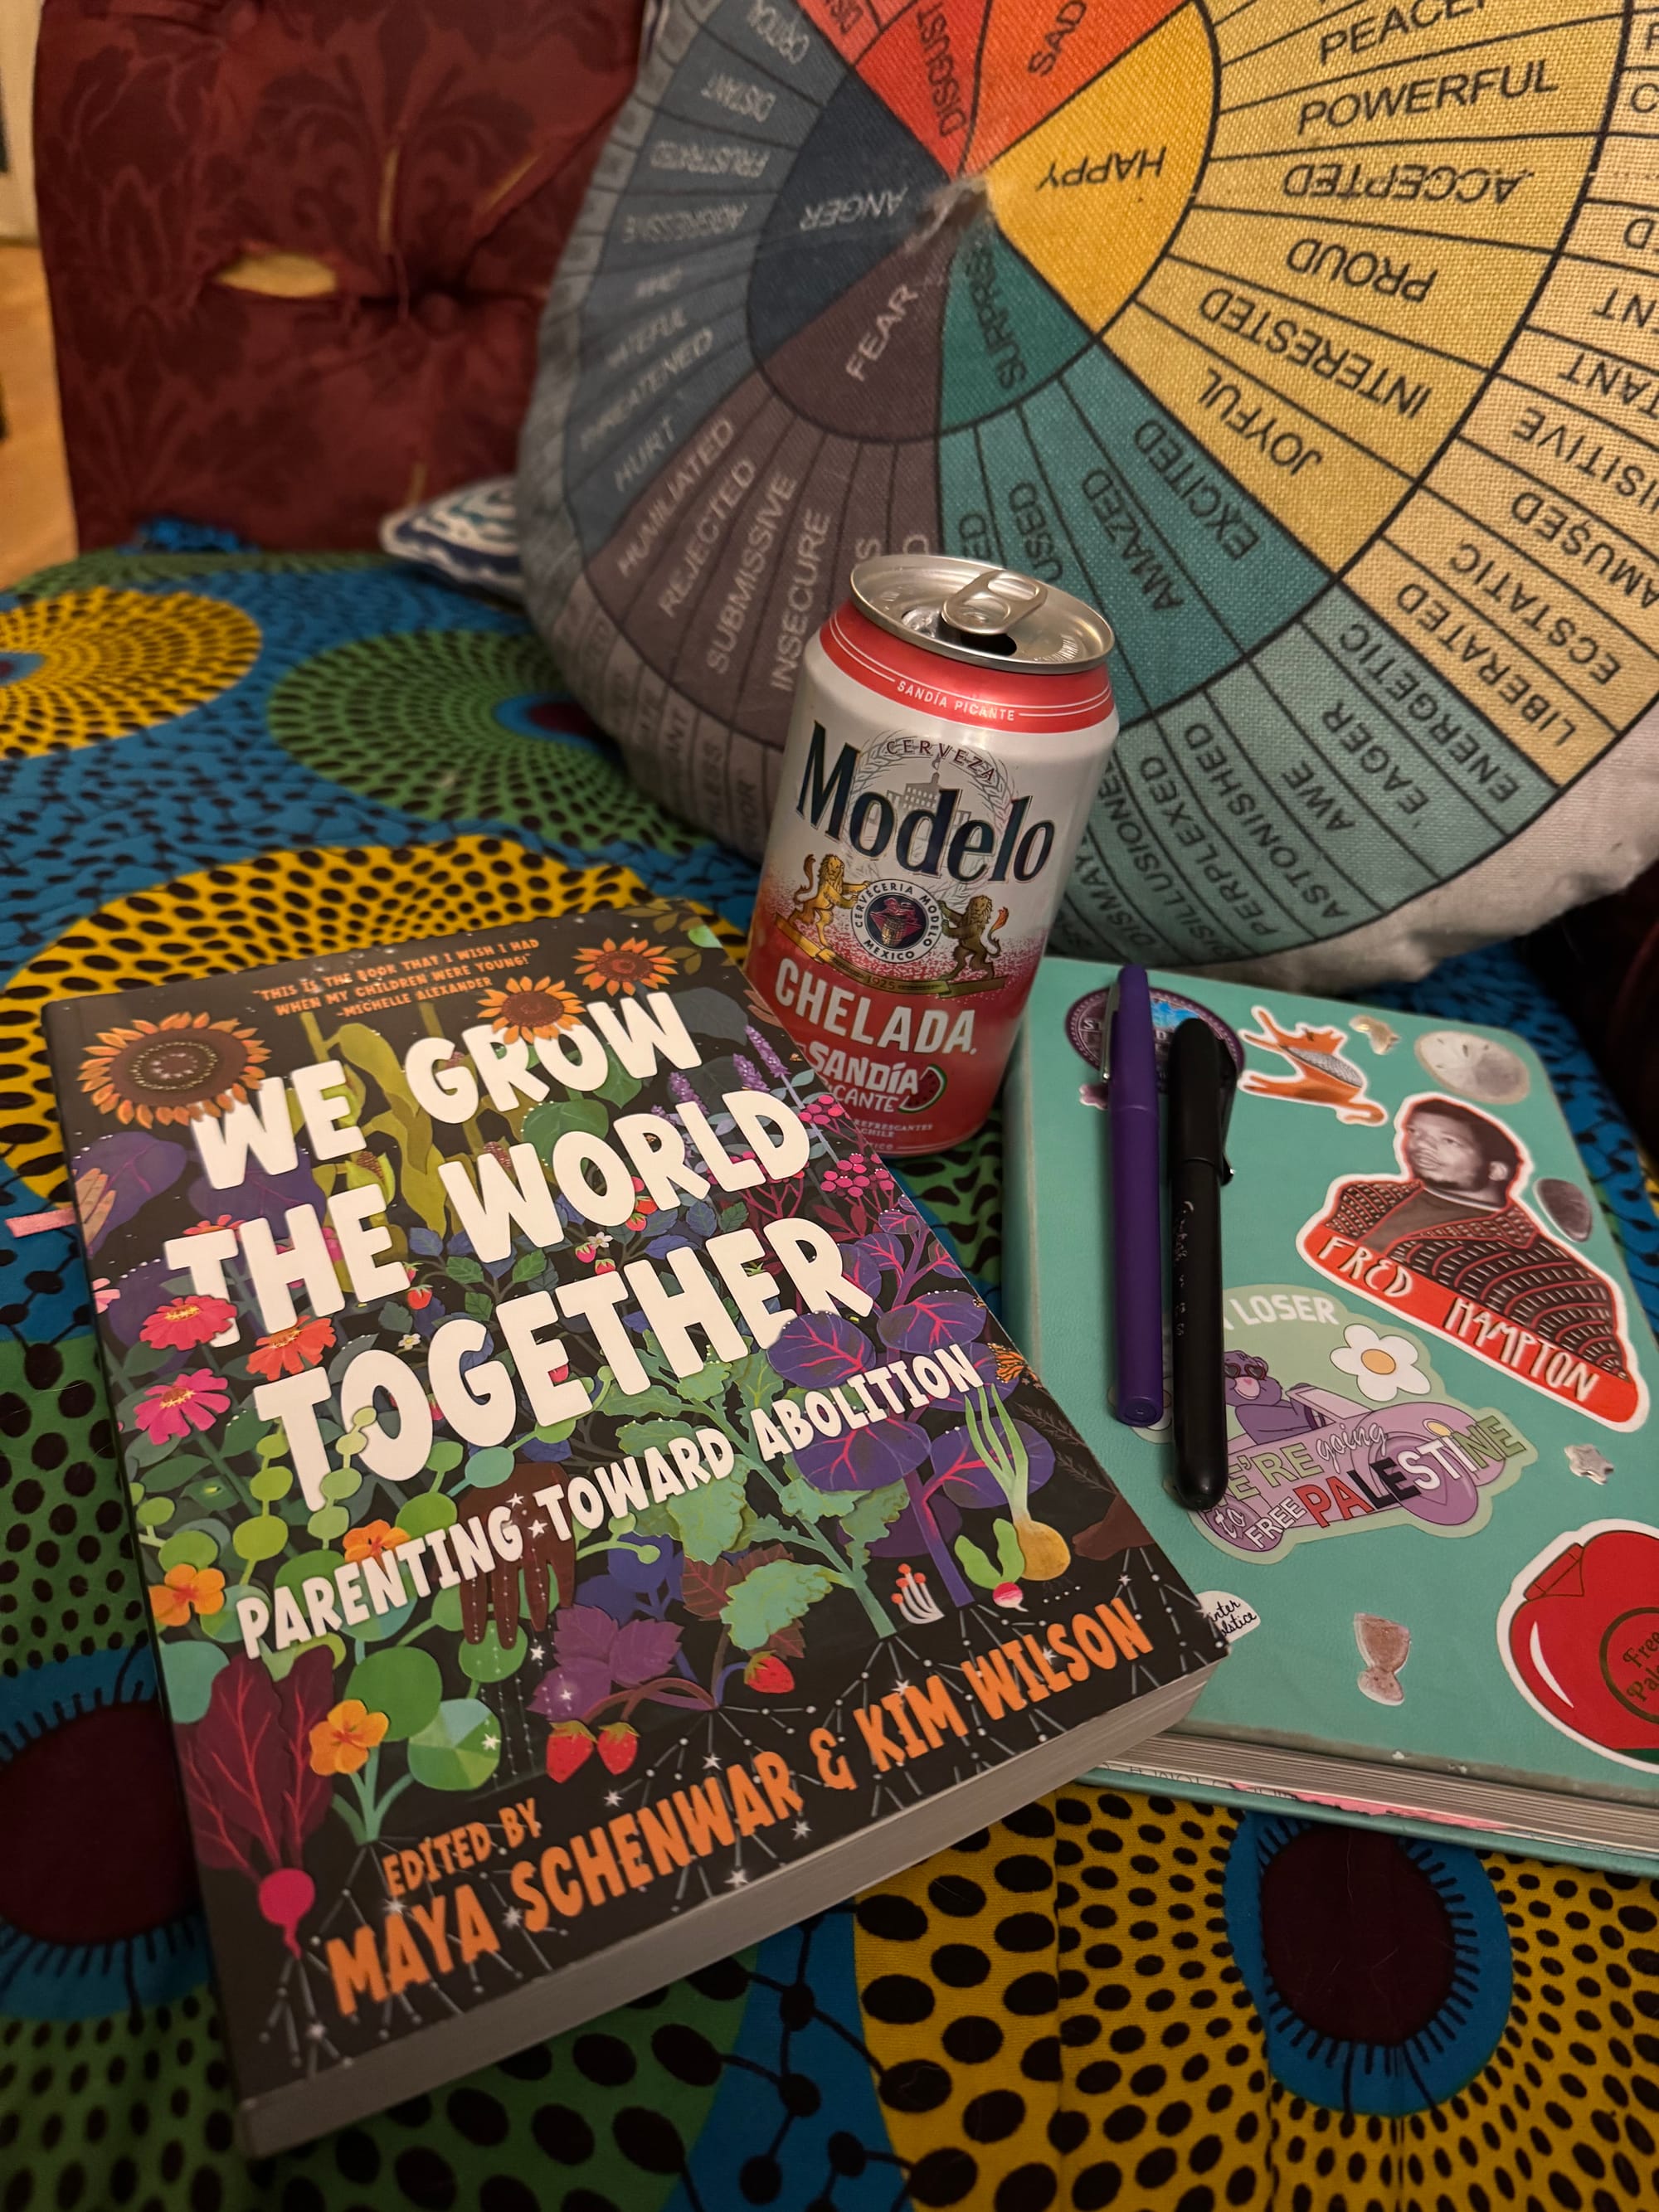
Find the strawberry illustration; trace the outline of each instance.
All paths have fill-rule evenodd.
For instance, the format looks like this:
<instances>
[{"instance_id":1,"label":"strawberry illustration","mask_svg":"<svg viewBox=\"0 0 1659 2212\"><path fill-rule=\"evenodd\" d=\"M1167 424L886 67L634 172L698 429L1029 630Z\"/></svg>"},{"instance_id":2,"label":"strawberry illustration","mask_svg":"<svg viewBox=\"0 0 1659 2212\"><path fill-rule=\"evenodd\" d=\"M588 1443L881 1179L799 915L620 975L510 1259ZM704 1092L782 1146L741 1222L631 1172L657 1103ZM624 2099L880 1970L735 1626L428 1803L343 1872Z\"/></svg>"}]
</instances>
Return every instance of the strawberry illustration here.
<instances>
[{"instance_id":1,"label":"strawberry illustration","mask_svg":"<svg viewBox=\"0 0 1659 2212\"><path fill-rule=\"evenodd\" d=\"M752 1656L744 1668L744 1680L749 1686L764 1694L782 1694L795 1687L793 1674L785 1662L774 1652L763 1650Z\"/></svg>"},{"instance_id":2,"label":"strawberry illustration","mask_svg":"<svg viewBox=\"0 0 1659 2212\"><path fill-rule=\"evenodd\" d=\"M599 1755L604 1765L613 1776L627 1771L633 1763L639 1741L637 1730L629 1723L615 1722L605 1725L601 1730L598 1741Z\"/></svg>"},{"instance_id":3,"label":"strawberry illustration","mask_svg":"<svg viewBox=\"0 0 1659 2212\"><path fill-rule=\"evenodd\" d=\"M583 1765L594 1749L595 1739L591 1729L580 1721L567 1721L556 1723L550 1733L547 1747L546 1770L550 1778L560 1783L567 1779Z\"/></svg>"}]
</instances>

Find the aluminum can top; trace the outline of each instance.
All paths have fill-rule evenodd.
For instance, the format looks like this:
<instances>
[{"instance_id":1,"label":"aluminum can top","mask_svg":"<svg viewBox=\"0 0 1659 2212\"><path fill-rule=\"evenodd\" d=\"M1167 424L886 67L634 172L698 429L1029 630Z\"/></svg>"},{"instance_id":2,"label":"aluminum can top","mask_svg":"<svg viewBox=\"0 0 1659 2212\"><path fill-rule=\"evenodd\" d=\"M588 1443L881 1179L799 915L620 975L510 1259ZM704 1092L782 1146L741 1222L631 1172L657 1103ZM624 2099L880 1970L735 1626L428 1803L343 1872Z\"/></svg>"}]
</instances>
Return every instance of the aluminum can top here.
<instances>
[{"instance_id":1,"label":"aluminum can top","mask_svg":"<svg viewBox=\"0 0 1659 2212\"><path fill-rule=\"evenodd\" d=\"M1076 672L1102 664L1114 647L1114 635L1104 617L1073 595L1015 571L951 556L932 554L884 554L862 561L852 571L851 589L856 605L883 629L960 662L1033 673Z\"/></svg>"}]
</instances>

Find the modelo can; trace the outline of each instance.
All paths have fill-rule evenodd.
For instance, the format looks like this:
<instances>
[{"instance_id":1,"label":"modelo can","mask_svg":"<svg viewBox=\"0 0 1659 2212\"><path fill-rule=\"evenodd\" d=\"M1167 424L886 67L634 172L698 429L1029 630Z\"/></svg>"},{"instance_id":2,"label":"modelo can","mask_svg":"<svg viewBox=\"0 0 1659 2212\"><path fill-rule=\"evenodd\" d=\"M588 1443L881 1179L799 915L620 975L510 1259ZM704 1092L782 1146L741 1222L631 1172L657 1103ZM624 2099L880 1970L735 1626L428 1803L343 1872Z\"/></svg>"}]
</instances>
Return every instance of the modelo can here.
<instances>
[{"instance_id":1,"label":"modelo can","mask_svg":"<svg viewBox=\"0 0 1659 2212\"><path fill-rule=\"evenodd\" d=\"M1118 722L1105 661L1114 640L1105 619L1075 597L1015 572L948 556L897 554L867 559L853 570L850 597L805 650L750 941L748 975L874 1146L894 1155L935 1151L968 1137L988 1115Z\"/></svg>"}]
</instances>

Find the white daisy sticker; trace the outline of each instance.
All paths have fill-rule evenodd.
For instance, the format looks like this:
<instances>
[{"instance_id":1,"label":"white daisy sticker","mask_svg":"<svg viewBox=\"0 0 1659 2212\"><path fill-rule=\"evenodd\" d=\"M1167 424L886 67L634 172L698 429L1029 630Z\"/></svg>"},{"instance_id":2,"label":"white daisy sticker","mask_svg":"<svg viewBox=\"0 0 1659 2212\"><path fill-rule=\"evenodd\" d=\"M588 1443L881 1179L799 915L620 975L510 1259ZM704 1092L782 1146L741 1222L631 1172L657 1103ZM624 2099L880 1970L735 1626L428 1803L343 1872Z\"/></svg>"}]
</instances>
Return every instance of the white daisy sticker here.
<instances>
[{"instance_id":1,"label":"white daisy sticker","mask_svg":"<svg viewBox=\"0 0 1659 2212\"><path fill-rule=\"evenodd\" d=\"M1389 1404L1399 1395L1427 1395L1433 1387L1419 1366L1419 1348L1399 1334L1381 1334L1365 1323L1352 1323L1345 1328L1345 1345L1330 1354L1333 1365L1355 1380L1364 1396L1374 1404Z\"/></svg>"}]
</instances>

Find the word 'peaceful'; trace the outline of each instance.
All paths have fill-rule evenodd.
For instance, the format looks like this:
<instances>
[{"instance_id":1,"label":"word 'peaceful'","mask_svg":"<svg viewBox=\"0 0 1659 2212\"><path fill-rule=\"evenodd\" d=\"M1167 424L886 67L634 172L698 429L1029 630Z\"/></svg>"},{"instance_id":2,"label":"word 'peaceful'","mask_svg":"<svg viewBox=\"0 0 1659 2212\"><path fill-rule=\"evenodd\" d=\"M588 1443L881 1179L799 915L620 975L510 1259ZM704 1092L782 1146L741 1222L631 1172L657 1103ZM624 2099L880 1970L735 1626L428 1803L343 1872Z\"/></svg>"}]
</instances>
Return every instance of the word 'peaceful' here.
<instances>
[{"instance_id":1,"label":"word 'peaceful'","mask_svg":"<svg viewBox=\"0 0 1659 2212\"><path fill-rule=\"evenodd\" d=\"M264 1383L253 1393L258 1414L283 1425L301 1491L315 1510L331 1462L316 1416L330 1400L349 1428L384 1395L398 1418L395 1431L370 1422L362 1455L371 1472L388 1482L407 1482L427 1466L436 1411L459 1437L477 1449L502 1444L520 1424L520 1394L538 1426L581 1418L593 1401L553 1329L562 1318L589 1327L622 1394L634 1395L650 1384L622 1309L636 1306L677 1377L769 1346L796 1314L765 1261L769 1249L807 1310L868 1315L874 1301L843 1274L835 1239L817 1224L787 1215L757 1232L739 1228L669 1252L665 1269L648 1261L501 1300L490 1316L513 1364L494 1357L463 1370L463 1361L487 1348L490 1331L472 1315L446 1319L428 1340L424 1376L393 1352L367 1349L349 1363L337 1389L320 1365ZM572 1129L556 1139L546 1166L531 1144L443 1161L436 1170L455 1220L483 1261L507 1260L517 1231L544 1251L566 1241L557 1200L599 1227L619 1227L637 1206L636 1176L657 1211L798 1176L810 1158L811 1133L788 1103L745 1086L720 1099L751 1156L732 1156L695 1099L677 1100L674 1110L615 1116L605 1135ZM164 1255L202 1296L228 1297L224 1264L240 1255L265 1331L293 1327L298 1288L319 1317L344 1309L336 1255L359 1303L394 1297L410 1287L410 1269L392 1257L384 1189L375 1179L286 1211L287 1249L262 1217L168 1240ZM253 1099L190 1125L204 1170L215 1190L239 1187L254 1159L274 1176L300 1164L290 1097L318 1162L346 1159L368 1149L340 1063L326 1060L264 1081ZM447 1037L420 1038L401 1063L410 1097L436 1122L456 1127L477 1116L484 1099L503 1114L548 1097L548 1085L530 1067L530 1045L479 1024L463 1032L459 1051ZM702 1058L669 996L655 992L617 1006L591 1003L588 1021L535 1042L536 1059L570 1090L589 1093L607 1080L611 1056L635 1079L649 1078L660 1059L684 1072ZM213 1342L236 1342L240 1325L230 1326Z\"/></svg>"}]
</instances>

